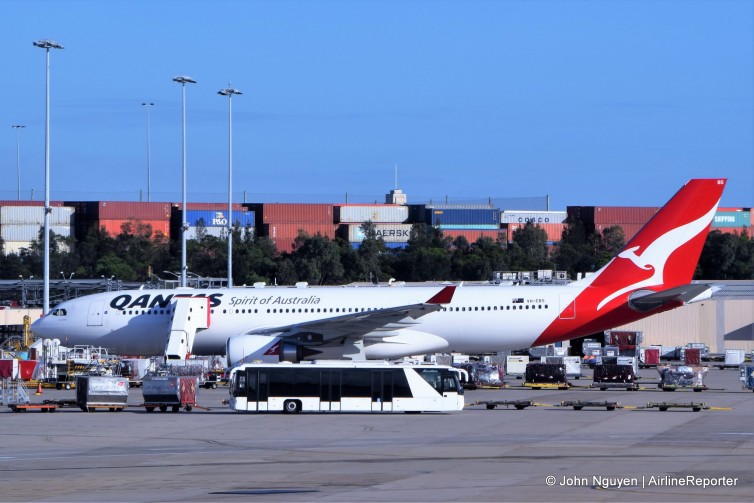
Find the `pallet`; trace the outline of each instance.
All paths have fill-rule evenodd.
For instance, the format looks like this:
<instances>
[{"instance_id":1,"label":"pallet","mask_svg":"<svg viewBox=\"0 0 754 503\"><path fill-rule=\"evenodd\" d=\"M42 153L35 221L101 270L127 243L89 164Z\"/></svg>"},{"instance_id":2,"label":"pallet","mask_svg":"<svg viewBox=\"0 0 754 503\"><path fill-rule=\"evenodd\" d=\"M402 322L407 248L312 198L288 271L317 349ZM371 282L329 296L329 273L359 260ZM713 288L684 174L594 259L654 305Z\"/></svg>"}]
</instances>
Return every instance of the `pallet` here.
<instances>
[{"instance_id":1,"label":"pallet","mask_svg":"<svg viewBox=\"0 0 754 503\"><path fill-rule=\"evenodd\" d=\"M23 412L32 411L36 410L42 412L55 412L58 406L59 405L53 404L11 404L7 406L14 412Z\"/></svg>"},{"instance_id":2,"label":"pallet","mask_svg":"<svg viewBox=\"0 0 754 503\"><path fill-rule=\"evenodd\" d=\"M638 391L640 387L638 383L609 383L595 382L591 384L591 388L598 388L603 391L610 389L625 389L629 391Z\"/></svg>"},{"instance_id":3,"label":"pallet","mask_svg":"<svg viewBox=\"0 0 754 503\"><path fill-rule=\"evenodd\" d=\"M569 383L542 383L524 382L523 385L524 387L528 387L532 389L554 389L565 390L569 389Z\"/></svg>"},{"instance_id":4,"label":"pallet","mask_svg":"<svg viewBox=\"0 0 754 503\"><path fill-rule=\"evenodd\" d=\"M581 410L585 407L605 407L609 411L615 410L617 408L623 408L618 402L604 401L562 401L560 406L567 407L573 407L574 410Z\"/></svg>"},{"instance_id":5,"label":"pallet","mask_svg":"<svg viewBox=\"0 0 754 503\"><path fill-rule=\"evenodd\" d=\"M529 406L533 405L533 401L523 400L507 400L505 401L478 401L473 405L485 405L486 409L490 410L494 409L498 406L503 406L507 407L512 406L518 410L522 410Z\"/></svg>"},{"instance_id":6,"label":"pallet","mask_svg":"<svg viewBox=\"0 0 754 503\"><path fill-rule=\"evenodd\" d=\"M650 409L653 408L657 408L661 411L666 411L670 408L691 408L695 412L701 411L703 409L709 409L710 407L703 403L666 403L668 402L654 403L651 402L647 404L646 408Z\"/></svg>"}]
</instances>

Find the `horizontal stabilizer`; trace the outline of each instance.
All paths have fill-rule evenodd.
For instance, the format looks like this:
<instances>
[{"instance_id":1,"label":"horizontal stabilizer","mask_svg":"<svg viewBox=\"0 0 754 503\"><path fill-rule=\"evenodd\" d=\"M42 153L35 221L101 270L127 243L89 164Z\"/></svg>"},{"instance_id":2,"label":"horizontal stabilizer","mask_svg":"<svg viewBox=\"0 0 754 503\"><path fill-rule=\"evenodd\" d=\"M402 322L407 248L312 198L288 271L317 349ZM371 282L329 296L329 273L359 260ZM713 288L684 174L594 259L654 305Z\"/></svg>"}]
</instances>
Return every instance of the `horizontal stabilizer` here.
<instances>
[{"instance_id":1,"label":"horizontal stabilizer","mask_svg":"<svg viewBox=\"0 0 754 503\"><path fill-rule=\"evenodd\" d=\"M629 297L629 306L633 309L639 312L648 312L666 305L670 303L690 303L708 299L712 296L713 290L710 286L701 284L687 284L665 290L658 292L654 292L647 290L639 290L633 293Z\"/></svg>"}]
</instances>

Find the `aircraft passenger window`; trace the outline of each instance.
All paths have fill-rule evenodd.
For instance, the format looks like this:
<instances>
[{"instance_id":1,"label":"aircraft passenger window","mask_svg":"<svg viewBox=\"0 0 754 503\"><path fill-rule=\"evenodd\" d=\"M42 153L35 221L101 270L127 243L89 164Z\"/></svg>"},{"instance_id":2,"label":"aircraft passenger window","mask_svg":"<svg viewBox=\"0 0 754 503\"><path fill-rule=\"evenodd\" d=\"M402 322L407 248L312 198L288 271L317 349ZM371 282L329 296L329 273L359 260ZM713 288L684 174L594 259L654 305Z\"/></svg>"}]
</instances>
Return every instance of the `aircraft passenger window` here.
<instances>
[{"instance_id":1,"label":"aircraft passenger window","mask_svg":"<svg viewBox=\"0 0 754 503\"><path fill-rule=\"evenodd\" d=\"M258 311L257 309L254 309L254 312L255 314L259 312Z\"/></svg>"},{"instance_id":2,"label":"aircraft passenger window","mask_svg":"<svg viewBox=\"0 0 754 503\"><path fill-rule=\"evenodd\" d=\"M545 305L545 309L548 309L548 305Z\"/></svg>"},{"instance_id":3,"label":"aircraft passenger window","mask_svg":"<svg viewBox=\"0 0 754 503\"><path fill-rule=\"evenodd\" d=\"M267 309L267 313L269 314L270 313L270 309Z\"/></svg>"}]
</instances>

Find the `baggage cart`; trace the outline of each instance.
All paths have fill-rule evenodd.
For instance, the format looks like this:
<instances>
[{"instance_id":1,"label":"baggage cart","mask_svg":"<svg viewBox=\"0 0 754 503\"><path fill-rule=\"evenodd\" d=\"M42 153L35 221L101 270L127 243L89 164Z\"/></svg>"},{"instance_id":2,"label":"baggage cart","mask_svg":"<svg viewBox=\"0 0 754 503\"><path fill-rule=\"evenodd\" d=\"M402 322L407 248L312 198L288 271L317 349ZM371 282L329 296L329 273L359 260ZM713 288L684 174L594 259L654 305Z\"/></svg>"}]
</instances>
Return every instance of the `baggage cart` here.
<instances>
[{"instance_id":1,"label":"baggage cart","mask_svg":"<svg viewBox=\"0 0 754 503\"><path fill-rule=\"evenodd\" d=\"M82 411L89 412L93 412L99 408L105 408L111 411L122 411L127 405L129 387L128 378L120 376L77 376L76 385L76 404Z\"/></svg>"},{"instance_id":2,"label":"baggage cart","mask_svg":"<svg viewBox=\"0 0 754 503\"><path fill-rule=\"evenodd\" d=\"M147 412L153 412L156 408L165 413L170 408L173 412L177 412L182 408L189 413L197 405L196 397L198 377L192 376L158 375L145 377L143 381L143 389L144 402L142 405Z\"/></svg>"},{"instance_id":3,"label":"baggage cart","mask_svg":"<svg viewBox=\"0 0 754 503\"><path fill-rule=\"evenodd\" d=\"M639 389L636 379L634 368L632 365L604 364L595 366L594 370L592 388L598 388L603 391L613 388L620 388L635 391Z\"/></svg>"}]
</instances>

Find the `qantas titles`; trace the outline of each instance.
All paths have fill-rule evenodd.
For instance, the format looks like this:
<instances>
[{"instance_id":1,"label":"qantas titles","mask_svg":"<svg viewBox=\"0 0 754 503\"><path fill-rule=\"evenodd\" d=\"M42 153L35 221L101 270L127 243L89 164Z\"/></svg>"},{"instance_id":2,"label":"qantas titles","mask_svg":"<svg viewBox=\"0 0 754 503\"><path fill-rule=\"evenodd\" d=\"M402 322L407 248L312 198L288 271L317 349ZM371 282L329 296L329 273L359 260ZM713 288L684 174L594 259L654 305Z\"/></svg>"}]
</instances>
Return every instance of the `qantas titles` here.
<instances>
[{"instance_id":1,"label":"qantas titles","mask_svg":"<svg viewBox=\"0 0 754 503\"><path fill-rule=\"evenodd\" d=\"M174 297L206 297L210 299L210 307L219 307L222 302L223 293L213 293L211 294L198 294L194 295L186 294L170 294L166 295L158 294L147 294L136 296L125 294L114 297L110 303L110 307L121 310L139 308L145 309L160 308L167 308ZM269 295L271 296L230 297L229 302L230 307L246 305L298 305L319 304L322 300L316 295L286 297L278 295Z\"/></svg>"}]
</instances>

